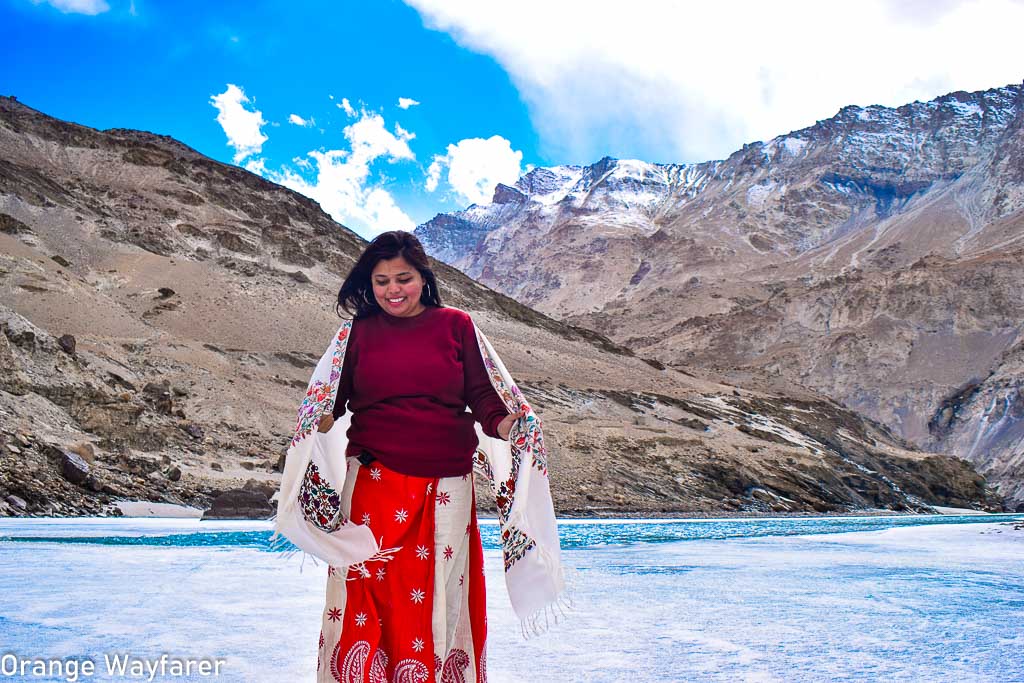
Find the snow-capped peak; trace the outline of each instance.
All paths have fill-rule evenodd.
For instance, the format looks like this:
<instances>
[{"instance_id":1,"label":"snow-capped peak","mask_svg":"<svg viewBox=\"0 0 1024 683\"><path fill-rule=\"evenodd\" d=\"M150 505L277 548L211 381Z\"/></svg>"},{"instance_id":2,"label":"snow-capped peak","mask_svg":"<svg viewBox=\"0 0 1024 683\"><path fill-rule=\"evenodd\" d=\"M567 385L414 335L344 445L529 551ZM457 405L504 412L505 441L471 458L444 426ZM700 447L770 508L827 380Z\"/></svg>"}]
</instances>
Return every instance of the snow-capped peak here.
<instances>
[{"instance_id":1,"label":"snow-capped peak","mask_svg":"<svg viewBox=\"0 0 1024 683\"><path fill-rule=\"evenodd\" d=\"M515 187L534 200L547 206L563 200L582 177L583 168L579 166L554 166L552 167L538 167L523 176L516 182Z\"/></svg>"}]
</instances>

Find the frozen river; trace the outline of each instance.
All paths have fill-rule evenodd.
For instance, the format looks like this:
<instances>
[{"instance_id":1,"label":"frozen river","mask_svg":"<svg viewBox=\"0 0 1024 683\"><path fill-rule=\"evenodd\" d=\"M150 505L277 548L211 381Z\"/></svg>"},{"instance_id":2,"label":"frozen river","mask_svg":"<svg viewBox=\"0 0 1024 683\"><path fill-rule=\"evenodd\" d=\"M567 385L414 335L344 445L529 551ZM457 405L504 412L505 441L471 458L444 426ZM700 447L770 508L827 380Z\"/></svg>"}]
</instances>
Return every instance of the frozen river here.
<instances>
[{"instance_id":1,"label":"frozen river","mask_svg":"<svg viewBox=\"0 0 1024 683\"><path fill-rule=\"evenodd\" d=\"M888 517L673 521L574 521L561 524L566 565L573 568L575 610L547 636L523 641L505 593L492 525L485 528L489 601L489 681L919 681L1024 682L1024 534L1007 523L1020 516ZM147 680L106 675L105 655L221 660L220 676L156 676L153 680L302 682L313 678L326 569L268 552L269 523L130 519L0 520L0 652L8 661L62 658L94 662L96 673L78 680ZM1 674L0 681L68 679Z\"/></svg>"}]
</instances>

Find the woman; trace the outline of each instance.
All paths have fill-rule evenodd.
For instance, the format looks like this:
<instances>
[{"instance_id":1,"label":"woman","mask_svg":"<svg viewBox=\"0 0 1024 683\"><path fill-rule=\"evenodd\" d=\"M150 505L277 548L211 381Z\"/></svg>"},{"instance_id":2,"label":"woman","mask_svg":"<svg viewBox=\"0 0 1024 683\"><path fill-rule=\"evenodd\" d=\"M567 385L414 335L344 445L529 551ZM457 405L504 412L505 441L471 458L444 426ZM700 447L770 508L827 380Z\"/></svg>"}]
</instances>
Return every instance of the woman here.
<instances>
[{"instance_id":1,"label":"woman","mask_svg":"<svg viewBox=\"0 0 1024 683\"><path fill-rule=\"evenodd\" d=\"M483 557L476 516L472 473L474 466L487 476L496 495L508 585L516 612L532 626L558 599L563 587L557 538L546 475L546 455L539 421L468 314L441 305L437 283L421 245L413 234L398 231L381 234L367 247L338 291L338 308L350 315L315 371L286 462L276 528L300 548L330 562L318 664L318 681L486 681L486 629Z\"/></svg>"}]
</instances>

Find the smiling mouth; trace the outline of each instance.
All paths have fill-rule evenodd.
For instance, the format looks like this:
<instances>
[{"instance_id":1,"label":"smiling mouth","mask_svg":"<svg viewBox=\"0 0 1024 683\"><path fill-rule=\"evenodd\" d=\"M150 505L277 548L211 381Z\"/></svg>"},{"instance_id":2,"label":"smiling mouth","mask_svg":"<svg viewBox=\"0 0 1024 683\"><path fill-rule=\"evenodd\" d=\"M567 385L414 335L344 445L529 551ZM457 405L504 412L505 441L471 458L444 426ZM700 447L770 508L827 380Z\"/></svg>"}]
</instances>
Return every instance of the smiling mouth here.
<instances>
[{"instance_id":1,"label":"smiling mouth","mask_svg":"<svg viewBox=\"0 0 1024 683\"><path fill-rule=\"evenodd\" d=\"M398 298L390 298L386 299L390 304L395 305L396 305L405 301L407 297L402 297Z\"/></svg>"}]
</instances>

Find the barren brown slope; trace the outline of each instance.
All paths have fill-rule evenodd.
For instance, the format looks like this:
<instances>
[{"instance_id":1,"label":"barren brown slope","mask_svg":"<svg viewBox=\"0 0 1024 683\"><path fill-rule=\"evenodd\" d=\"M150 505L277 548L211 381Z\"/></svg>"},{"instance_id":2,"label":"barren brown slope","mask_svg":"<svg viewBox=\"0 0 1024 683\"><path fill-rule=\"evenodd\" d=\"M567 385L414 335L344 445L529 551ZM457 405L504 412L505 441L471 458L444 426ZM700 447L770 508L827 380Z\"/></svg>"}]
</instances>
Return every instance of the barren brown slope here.
<instances>
[{"instance_id":1,"label":"barren brown slope","mask_svg":"<svg viewBox=\"0 0 1024 683\"><path fill-rule=\"evenodd\" d=\"M98 131L58 121L7 98L0 99L0 421L3 430L0 466L0 512L70 514L106 511L114 499L141 498L205 506L216 492L248 483L250 488L271 491L310 370L339 323L332 309L336 288L363 242L307 199L232 166L217 163L168 138L130 130ZM618 512L921 509L927 504L981 506L993 504L981 478L963 461L907 449L897 437L810 392L779 392L768 385L737 389L644 361L598 335L555 322L438 263L445 302L470 310L541 413L549 436L556 506L563 511ZM67 453L72 447L92 462L87 468Z\"/></svg>"}]
</instances>

